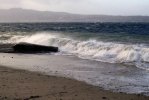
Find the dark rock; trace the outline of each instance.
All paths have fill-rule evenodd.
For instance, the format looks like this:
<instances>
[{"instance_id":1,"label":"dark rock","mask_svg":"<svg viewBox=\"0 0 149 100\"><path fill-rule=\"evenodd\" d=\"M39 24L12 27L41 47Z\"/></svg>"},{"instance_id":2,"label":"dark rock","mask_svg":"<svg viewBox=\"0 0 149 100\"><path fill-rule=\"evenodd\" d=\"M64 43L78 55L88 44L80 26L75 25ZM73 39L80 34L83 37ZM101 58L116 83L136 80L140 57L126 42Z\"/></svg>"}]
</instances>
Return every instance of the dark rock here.
<instances>
[{"instance_id":1,"label":"dark rock","mask_svg":"<svg viewBox=\"0 0 149 100\"><path fill-rule=\"evenodd\" d=\"M41 96L32 96L29 98L39 98Z\"/></svg>"},{"instance_id":2,"label":"dark rock","mask_svg":"<svg viewBox=\"0 0 149 100\"><path fill-rule=\"evenodd\" d=\"M40 98L42 96L31 96L28 98L23 99L25 100L30 100Z\"/></svg>"},{"instance_id":3,"label":"dark rock","mask_svg":"<svg viewBox=\"0 0 149 100\"><path fill-rule=\"evenodd\" d=\"M34 44L22 42L20 43L19 43L13 46L13 51L17 53L34 53L47 52L58 52L58 47L48 46L46 46Z\"/></svg>"},{"instance_id":4,"label":"dark rock","mask_svg":"<svg viewBox=\"0 0 149 100\"><path fill-rule=\"evenodd\" d=\"M107 99L107 97L102 97L102 99Z\"/></svg>"}]
</instances>

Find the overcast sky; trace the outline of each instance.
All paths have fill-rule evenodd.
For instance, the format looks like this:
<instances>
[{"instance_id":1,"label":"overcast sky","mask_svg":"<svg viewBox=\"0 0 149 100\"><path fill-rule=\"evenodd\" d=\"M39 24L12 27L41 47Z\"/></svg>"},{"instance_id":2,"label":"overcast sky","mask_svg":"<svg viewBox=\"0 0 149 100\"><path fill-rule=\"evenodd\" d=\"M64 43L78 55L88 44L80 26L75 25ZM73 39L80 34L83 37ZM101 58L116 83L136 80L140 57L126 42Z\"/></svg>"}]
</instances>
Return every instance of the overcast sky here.
<instances>
[{"instance_id":1,"label":"overcast sky","mask_svg":"<svg viewBox=\"0 0 149 100\"><path fill-rule=\"evenodd\" d=\"M149 0L0 0L0 7L1 9L16 8L34 9L36 10L47 11L47 10L49 11L66 12L82 14L98 14L115 15L149 15Z\"/></svg>"}]
</instances>

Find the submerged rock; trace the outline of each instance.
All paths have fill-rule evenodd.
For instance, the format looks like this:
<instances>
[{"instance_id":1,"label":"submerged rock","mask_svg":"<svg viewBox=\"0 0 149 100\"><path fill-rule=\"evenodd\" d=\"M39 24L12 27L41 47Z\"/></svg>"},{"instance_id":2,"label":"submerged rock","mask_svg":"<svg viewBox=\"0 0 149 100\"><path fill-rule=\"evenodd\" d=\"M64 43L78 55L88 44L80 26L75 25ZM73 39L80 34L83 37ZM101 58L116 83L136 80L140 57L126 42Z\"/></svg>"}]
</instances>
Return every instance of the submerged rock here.
<instances>
[{"instance_id":1,"label":"submerged rock","mask_svg":"<svg viewBox=\"0 0 149 100\"><path fill-rule=\"evenodd\" d=\"M20 42L22 43L19 43L13 46L13 51L19 53L34 53L47 52L58 52L58 47L50 46L46 46L35 44L28 43L24 42Z\"/></svg>"}]
</instances>

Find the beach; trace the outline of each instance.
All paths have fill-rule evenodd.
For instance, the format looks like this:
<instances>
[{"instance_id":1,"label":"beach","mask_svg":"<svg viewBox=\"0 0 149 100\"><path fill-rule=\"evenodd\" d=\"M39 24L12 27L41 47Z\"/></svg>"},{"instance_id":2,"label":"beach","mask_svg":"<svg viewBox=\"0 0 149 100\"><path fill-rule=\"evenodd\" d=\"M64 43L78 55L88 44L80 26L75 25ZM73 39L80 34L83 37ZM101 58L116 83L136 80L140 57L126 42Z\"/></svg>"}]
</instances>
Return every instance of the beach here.
<instances>
[{"instance_id":1,"label":"beach","mask_svg":"<svg viewBox=\"0 0 149 100\"><path fill-rule=\"evenodd\" d=\"M59 100L61 95L57 94L61 92L64 96L63 100L99 100L99 98L102 100L102 97L111 98L110 100L115 100L124 99L128 96L129 100L131 98L135 98L134 100L144 100L139 97L149 99L149 97L140 96L140 95L148 95L149 94L141 91L147 89L146 83L148 86L148 81L146 76L148 76L148 72L129 66L125 66L115 65L82 59L72 56L59 55L47 54L22 54L4 53L0 53L0 65L8 67L1 67L1 72L0 74L2 86L1 97L24 98L29 98L35 96L49 97L54 100ZM122 93L138 94L139 95L127 95ZM80 96L75 97L75 93ZM50 96L46 96L47 94L51 94ZM56 95L56 97L52 97L52 95ZM67 91L64 90L66 86ZM108 90L112 92L110 92L103 90ZM114 97L107 97L110 96L112 95ZM139 84L142 86L139 88ZM121 96L127 96L122 98ZM114 91L115 93L111 93Z\"/></svg>"},{"instance_id":2,"label":"beach","mask_svg":"<svg viewBox=\"0 0 149 100\"><path fill-rule=\"evenodd\" d=\"M149 24L145 23L9 23L7 24L1 24L0 31L0 73L0 92L0 99L5 100L30 100L34 99L49 100L103 100L101 99L110 100L149 100L149 40L149 28L147 28ZM14 47L22 42L36 45L47 46L52 46L58 48L58 52L54 53L47 51L35 52L42 49L41 48L35 49L34 47L34 51L28 53L23 51L25 50L21 46L20 50L24 53L18 52ZM11 52L16 50L17 52Z\"/></svg>"},{"instance_id":3,"label":"beach","mask_svg":"<svg viewBox=\"0 0 149 100\"><path fill-rule=\"evenodd\" d=\"M22 70L13 69L6 67L1 66L0 69L0 100L148 100L149 98L149 97L144 96L140 95L130 94L120 93L116 93L104 90L98 87L89 85L83 82L81 82L67 78L57 77L53 76L43 75L39 73Z\"/></svg>"}]
</instances>

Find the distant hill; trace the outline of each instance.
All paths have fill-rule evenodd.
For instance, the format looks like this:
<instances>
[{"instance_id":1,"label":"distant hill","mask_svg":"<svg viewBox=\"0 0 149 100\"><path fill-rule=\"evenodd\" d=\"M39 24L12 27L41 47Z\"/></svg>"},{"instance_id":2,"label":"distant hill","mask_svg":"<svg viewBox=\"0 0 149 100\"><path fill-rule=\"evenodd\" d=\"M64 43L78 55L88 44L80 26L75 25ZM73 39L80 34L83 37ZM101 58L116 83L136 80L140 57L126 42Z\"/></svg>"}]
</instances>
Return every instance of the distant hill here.
<instances>
[{"instance_id":1,"label":"distant hill","mask_svg":"<svg viewBox=\"0 0 149 100\"><path fill-rule=\"evenodd\" d=\"M18 8L15 8L11 9L1 9L0 12L0 20L1 24L3 22L149 22L149 16L118 16L102 15L88 15L74 14L62 12L58 12L44 11L39 11L24 9Z\"/></svg>"}]
</instances>

